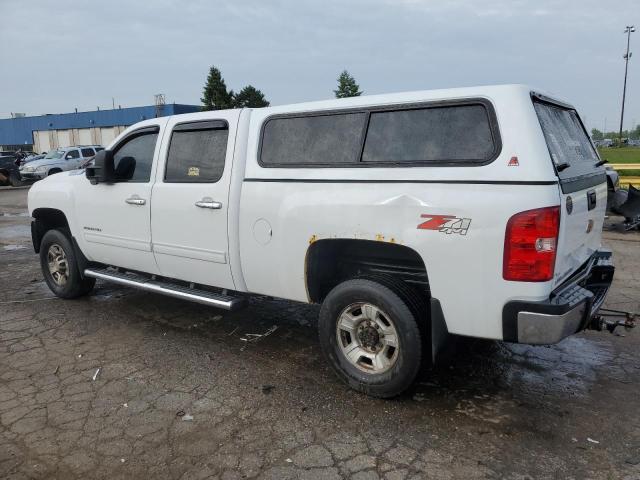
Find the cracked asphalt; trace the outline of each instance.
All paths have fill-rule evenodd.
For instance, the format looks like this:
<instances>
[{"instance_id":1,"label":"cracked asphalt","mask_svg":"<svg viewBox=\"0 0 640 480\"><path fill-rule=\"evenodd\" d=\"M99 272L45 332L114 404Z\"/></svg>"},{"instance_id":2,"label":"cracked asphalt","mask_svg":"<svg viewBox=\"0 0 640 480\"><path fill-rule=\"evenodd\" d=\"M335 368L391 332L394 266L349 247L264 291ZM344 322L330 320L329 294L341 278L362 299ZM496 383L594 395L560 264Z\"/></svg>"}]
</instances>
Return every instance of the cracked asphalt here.
<instances>
[{"instance_id":1,"label":"cracked asphalt","mask_svg":"<svg viewBox=\"0 0 640 480\"><path fill-rule=\"evenodd\" d=\"M414 389L394 401L375 400L351 391L336 379L321 357L314 326L318 308L262 297L254 298L248 308L234 314L100 282L90 296L72 301L54 299L44 283L30 243L25 190L0 189L0 479L44 478L261 479L547 479L640 479L640 414L638 410L640 375L640 332L619 329L617 334L583 332L549 348L460 339L449 352L448 362L432 371L424 371ZM605 232L605 243L615 251L617 272L606 306L640 312L640 233L623 233ZM273 332L264 337L246 335Z\"/></svg>"}]
</instances>

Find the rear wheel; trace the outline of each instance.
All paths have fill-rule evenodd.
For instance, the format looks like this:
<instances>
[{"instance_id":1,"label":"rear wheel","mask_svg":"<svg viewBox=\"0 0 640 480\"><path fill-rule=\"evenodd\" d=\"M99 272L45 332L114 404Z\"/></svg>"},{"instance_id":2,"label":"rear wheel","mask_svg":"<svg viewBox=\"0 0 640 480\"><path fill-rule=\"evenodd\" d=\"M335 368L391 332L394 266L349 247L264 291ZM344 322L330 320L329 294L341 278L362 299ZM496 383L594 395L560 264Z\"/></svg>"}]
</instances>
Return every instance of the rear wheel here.
<instances>
[{"instance_id":1,"label":"rear wheel","mask_svg":"<svg viewBox=\"0 0 640 480\"><path fill-rule=\"evenodd\" d=\"M324 354L340 378L356 390L376 397L387 398L400 394L412 384L420 368L422 353L422 341L415 315L401 294L388 286L368 279L353 279L341 283L328 294L322 305L319 322L320 341Z\"/></svg>"},{"instance_id":2,"label":"rear wheel","mask_svg":"<svg viewBox=\"0 0 640 480\"><path fill-rule=\"evenodd\" d=\"M95 284L95 278L81 278L75 252L68 236L60 230L49 230L43 237L40 247L40 256L41 268L46 282L51 290L57 297L68 299L75 298L86 294L92 290Z\"/></svg>"}]
</instances>

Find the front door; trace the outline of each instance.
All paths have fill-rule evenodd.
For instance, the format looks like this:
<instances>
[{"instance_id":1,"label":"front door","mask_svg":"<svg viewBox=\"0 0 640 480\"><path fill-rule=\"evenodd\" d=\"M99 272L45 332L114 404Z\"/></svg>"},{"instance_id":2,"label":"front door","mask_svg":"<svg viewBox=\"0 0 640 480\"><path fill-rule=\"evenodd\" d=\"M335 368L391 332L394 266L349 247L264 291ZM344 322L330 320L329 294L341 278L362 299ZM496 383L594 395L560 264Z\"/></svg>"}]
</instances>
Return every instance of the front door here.
<instances>
[{"instance_id":1,"label":"front door","mask_svg":"<svg viewBox=\"0 0 640 480\"><path fill-rule=\"evenodd\" d=\"M82 200L76 203L78 226L81 237L79 241L82 250L90 260L155 274L159 273L156 265L151 246L150 213L154 165L153 161L158 145L159 126L151 126L132 131L113 148L115 169L120 180L112 184L100 183L93 186L84 176L79 183L77 198Z\"/></svg>"},{"instance_id":2,"label":"front door","mask_svg":"<svg viewBox=\"0 0 640 480\"><path fill-rule=\"evenodd\" d=\"M72 149L67 152L64 157L64 161L63 170L72 170L77 169L80 165L80 151L77 149Z\"/></svg>"},{"instance_id":3,"label":"front door","mask_svg":"<svg viewBox=\"0 0 640 480\"><path fill-rule=\"evenodd\" d=\"M215 115L191 115L192 121L176 116L169 120L163 140L158 171L152 193L151 224L154 253L158 267L162 275L199 284L234 289L230 265L227 230L228 202L235 132L238 116L238 112L215 112Z\"/></svg>"}]
</instances>

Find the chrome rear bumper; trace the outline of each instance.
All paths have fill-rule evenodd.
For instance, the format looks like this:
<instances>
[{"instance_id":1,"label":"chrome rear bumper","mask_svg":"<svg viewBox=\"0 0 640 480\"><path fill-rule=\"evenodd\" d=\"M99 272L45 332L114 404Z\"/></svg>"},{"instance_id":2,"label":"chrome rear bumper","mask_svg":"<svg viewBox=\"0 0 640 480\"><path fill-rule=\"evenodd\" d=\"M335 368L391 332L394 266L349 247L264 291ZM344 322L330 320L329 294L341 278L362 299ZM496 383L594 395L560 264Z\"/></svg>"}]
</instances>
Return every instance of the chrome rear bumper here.
<instances>
[{"instance_id":1,"label":"chrome rear bumper","mask_svg":"<svg viewBox=\"0 0 640 480\"><path fill-rule=\"evenodd\" d=\"M520 301L510 301L503 307L503 337L505 341L533 344L552 344L558 342L564 338L588 327L592 318L603 303L613 278L614 270L611 250L599 250L569 280L554 290L548 300L540 302Z\"/></svg>"}]
</instances>

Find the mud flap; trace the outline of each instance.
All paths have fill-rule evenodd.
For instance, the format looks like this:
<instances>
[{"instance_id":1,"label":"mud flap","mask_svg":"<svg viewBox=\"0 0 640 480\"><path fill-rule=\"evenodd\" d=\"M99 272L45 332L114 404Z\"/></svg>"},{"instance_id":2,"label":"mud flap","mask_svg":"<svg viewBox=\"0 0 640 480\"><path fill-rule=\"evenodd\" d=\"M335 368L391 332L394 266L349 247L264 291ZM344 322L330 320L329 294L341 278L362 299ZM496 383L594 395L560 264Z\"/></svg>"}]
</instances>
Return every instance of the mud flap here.
<instances>
[{"instance_id":1,"label":"mud flap","mask_svg":"<svg viewBox=\"0 0 640 480\"><path fill-rule=\"evenodd\" d=\"M439 300L435 298L430 298L431 340L431 346L432 362L435 363L438 354L445 344L449 336L448 331L441 306Z\"/></svg>"}]
</instances>

